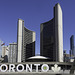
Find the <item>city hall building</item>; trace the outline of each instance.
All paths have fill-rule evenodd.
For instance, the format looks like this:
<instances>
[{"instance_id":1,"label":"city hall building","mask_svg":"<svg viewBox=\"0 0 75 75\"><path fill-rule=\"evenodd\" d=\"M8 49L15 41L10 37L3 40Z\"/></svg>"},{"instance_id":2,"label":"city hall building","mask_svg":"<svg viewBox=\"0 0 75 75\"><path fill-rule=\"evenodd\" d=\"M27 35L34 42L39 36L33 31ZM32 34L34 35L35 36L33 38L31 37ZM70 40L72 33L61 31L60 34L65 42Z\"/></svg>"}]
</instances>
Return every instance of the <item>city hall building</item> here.
<instances>
[{"instance_id":1,"label":"city hall building","mask_svg":"<svg viewBox=\"0 0 75 75\"><path fill-rule=\"evenodd\" d=\"M27 58L31 57L35 55L35 32L27 29L28 28L24 27L24 21L22 19L18 19L18 27L17 40L17 51L18 53L17 56L18 54L17 58L17 62L25 62Z\"/></svg>"},{"instance_id":2,"label":"city hall building","mask_svg":"<svg viewBox=\"0 0 75 75\"><path fill-rule=\"evenodd\" d=\"M49 21L41 24L40 27L40 56L35 56L35 32L30 30L25 27L24 26L24 21L22 19L18 19L18 23L17 28L18 26L17 33L17 44L13 43L15 45L9 44L11 45L10 47L11 49L15 47L13 55L13 58L17 59L17 62L1 63L0 64L0 75L68 75L72 74L71 75L75 74L75 59L74 62L63 62L63 32L62 11L61 7L59 3L57 3L54 7L54 15L53 19L52 19ZM17 46L17 51L16 48L16 44ZM16 56L15 58L15 54L16 52ZM10 51L13 52L13 50ZM10 59L12 59L11 57Z\"/></svg>"},{"instance_id":3,"label":"city hall building","mask_svg":"<svg viewBox=\"0 0 75 75\"><path fill-rule=\"evenodd\" d=\"M51 58L50 59L50 61L61 62L63 62L63 28L62 15L62 11L61 7L59 3L57 3L54 7L54 18L47 22L41 24L40 27L40 55L43 56Z\"/></svg>"}]
</instances>

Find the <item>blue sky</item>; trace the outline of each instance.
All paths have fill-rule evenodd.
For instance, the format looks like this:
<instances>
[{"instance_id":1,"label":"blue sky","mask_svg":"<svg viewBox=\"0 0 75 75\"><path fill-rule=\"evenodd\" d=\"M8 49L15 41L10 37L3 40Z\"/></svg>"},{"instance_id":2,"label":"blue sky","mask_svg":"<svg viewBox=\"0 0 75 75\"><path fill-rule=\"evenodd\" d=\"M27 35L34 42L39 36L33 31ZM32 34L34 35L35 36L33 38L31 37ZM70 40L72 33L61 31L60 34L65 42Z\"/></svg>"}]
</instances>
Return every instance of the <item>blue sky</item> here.
<instances>
[{"instance_id":1,"label":"blue sky","mask_svg":"<svg viewBox=\"0 0 75 75\"><path fill-rule=\"evenodd\" d=\"M75 35L75 0L0 0L0 39L5 42L6 45L8 45L8 44L13 42L17 42L17 24L18 18L20 18L24 20L25 24L24 24L26 28L27 28L36 32L36 53L39 53L40 51L40 24L44 22L48 21L53 18L53 7L54 7L56 3L60 3L63 13L63 41L64 49L68 50L66 51L69 52L70 46L70 40L69 40L71 35Z\"/></svg>"}]
</instances>

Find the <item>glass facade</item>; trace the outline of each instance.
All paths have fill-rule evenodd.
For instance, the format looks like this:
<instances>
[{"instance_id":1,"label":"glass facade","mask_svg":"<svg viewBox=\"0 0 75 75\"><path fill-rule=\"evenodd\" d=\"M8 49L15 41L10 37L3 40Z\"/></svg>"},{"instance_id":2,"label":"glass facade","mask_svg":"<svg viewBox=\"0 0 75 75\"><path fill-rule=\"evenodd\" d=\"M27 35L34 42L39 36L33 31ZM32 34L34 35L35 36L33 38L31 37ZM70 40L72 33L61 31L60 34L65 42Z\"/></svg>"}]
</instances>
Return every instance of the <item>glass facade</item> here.
<instances>
[{"instance_id":1,"label":"glass facade","mask_svg":"<svg viewBox=\"0 0 75 75\"><path fill-rule=\"evenodd\" d=\"M75 56L74 44L74 36L73 34L70 38L70 50L72 51L71 54L72 55L74 55Z\"/></svg>"},{"instance_id":2,"label":"glass facade","mask_svg":"<svg viewBox=\"0 0 75 75\"><path fill-rule=\"evenodd\" d=\"M54 36L55 38L54 33L55 35L54 30L54 26L53 22L54 24L54 19L51 20L45 23L42 23L41 26L42 30L41 33L40 37L41 35L41 44L40 49L41 47L40 54L42 56L49 57L51 61L55 61L54 58L55 49L55 45L54 40L55 42Z\"/></svg>"},{"instance_id":3,"label":"glass facade","mask_svg":"<svg viewBox=\"0 0 75 75\"><path fill-rule=\"evenodd\" d=\"M35 40L33 43L33 31L31 31L24 27L24 49L22 53L23 57L22 55L22 61L25 62L27 58L31 57L35 55Z\"/></svg>"}]
</instances>

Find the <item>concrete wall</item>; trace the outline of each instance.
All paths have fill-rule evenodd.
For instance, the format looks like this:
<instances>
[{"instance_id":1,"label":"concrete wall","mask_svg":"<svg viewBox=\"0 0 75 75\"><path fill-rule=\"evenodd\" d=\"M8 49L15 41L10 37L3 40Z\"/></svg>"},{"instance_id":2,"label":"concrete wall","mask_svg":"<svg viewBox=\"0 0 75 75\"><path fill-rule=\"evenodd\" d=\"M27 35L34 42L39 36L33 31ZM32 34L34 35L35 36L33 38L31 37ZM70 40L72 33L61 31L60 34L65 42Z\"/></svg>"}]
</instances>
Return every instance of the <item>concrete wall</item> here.
<instances>
[{"instance_id":1,"label":"concrete wall","mask_svg":"<svg viewBox=\"0 0 75 75\"><path fill-rule=\"evenodd\" d=\"M62 10L60 4L59 3L55 5L55 13L54 11L55 15L54 13L55 21L55 33L56 39L55 37L56 41L56 48L57 50L56 51L58 56L57 57L57 61L62 62L63 62L63 26L62 22L63 24L62 19Z\"/></svg>"},{"instance_id":2,"label":"concrete wall","mask_svg":"<svg viewBox=\"0 0 75 75\"><path fill-rule=\"evenodd\" d=\"M15 43L10 43L9 46L9 57L8 62L11 63L16 63L17 61L17 43L13 42Z\"/></svg>"},{"instance_id":3,"label":"concrete wall","mask_svg":"<svg viewBox=\"0 0 75 75\"><path fill-rule=\"evenodd\" d=\"M21 73L17 72L19 73L0 73L0 75L75 75L73 74L56 74L44 73Z\"/></svg>"},{"instance_id":4,"label":"concrete wall","mask_svg":"<svg viewBox=\"0 0 75 75\"><path fill-rule=\"evenodd\" d=\"M18 22L18 33L17 38L17 42L18 54L18 58L17 62L21 62L21 58L22 46L22 42L23 30L23 20L19 19Z\"/></svg>"}]
</instances>

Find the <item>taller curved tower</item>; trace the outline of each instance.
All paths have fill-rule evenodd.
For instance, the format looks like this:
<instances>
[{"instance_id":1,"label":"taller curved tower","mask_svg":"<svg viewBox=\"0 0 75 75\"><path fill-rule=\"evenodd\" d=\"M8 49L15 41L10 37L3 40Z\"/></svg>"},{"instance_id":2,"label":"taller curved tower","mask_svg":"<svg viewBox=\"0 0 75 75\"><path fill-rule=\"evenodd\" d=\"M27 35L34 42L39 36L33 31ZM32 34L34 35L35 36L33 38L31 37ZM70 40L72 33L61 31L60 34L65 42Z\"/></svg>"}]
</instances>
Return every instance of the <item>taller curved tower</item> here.
<instances>
[{"instance_id":1,"label":"taller curved tower","mask_svg":"<svg viewBox=\"0 0 75 75\"><path fill-rule=\"evenodd\" d=\"M17 38L17 48L18 52L17 57L18 57L17 62L25 62L27 58L31 57L35 55L35 32L33 31L31 31L24 27L24 21L22 19L18 19L18 31L17 35L18 33Z\"/></svg>"},{"instance_id":2,"label":"taller curved tower","mask_svg":"<svg viewBox=\"0 0 75 75\"><path fill-rule=\"evenodd\" d=\"M40 27L40 55L47 57L49 57L51 61L63 62L63 31L62 16L62 11L61 7L59 3L57 3L54 7L54 18L51 20L47 22L41 24Z\"/></svg>"}]
</instances>

